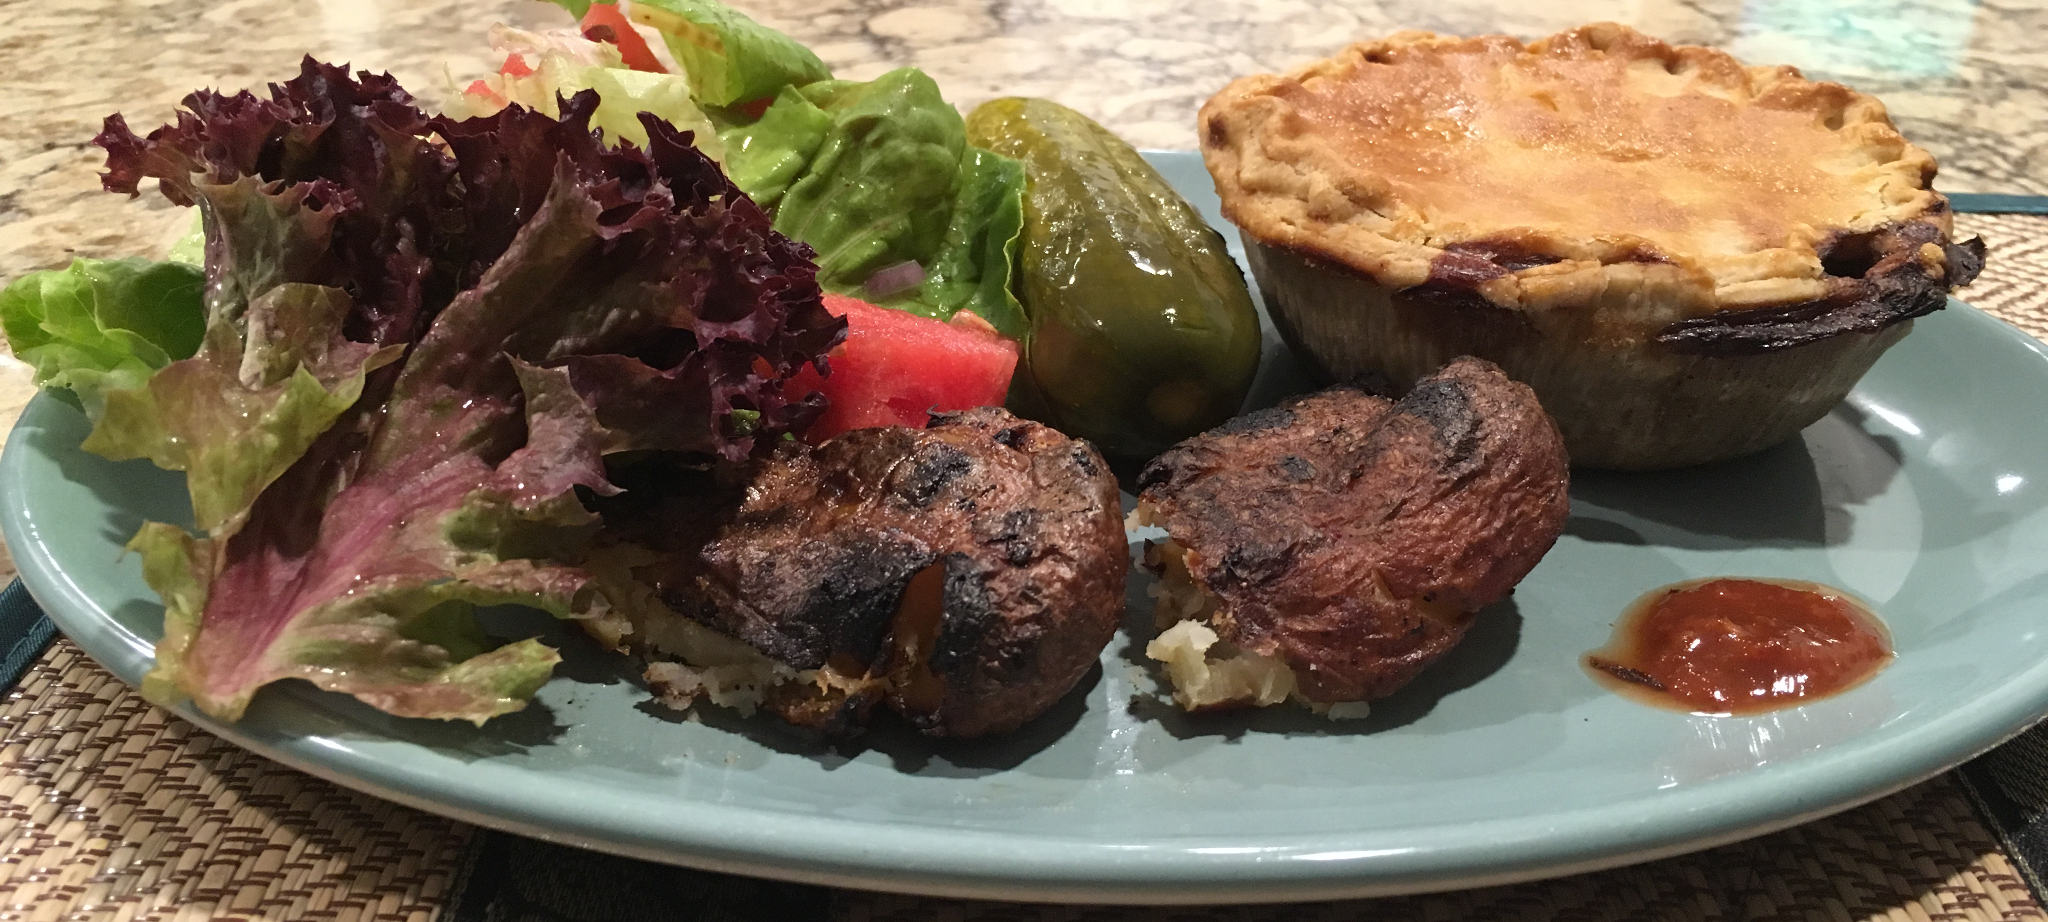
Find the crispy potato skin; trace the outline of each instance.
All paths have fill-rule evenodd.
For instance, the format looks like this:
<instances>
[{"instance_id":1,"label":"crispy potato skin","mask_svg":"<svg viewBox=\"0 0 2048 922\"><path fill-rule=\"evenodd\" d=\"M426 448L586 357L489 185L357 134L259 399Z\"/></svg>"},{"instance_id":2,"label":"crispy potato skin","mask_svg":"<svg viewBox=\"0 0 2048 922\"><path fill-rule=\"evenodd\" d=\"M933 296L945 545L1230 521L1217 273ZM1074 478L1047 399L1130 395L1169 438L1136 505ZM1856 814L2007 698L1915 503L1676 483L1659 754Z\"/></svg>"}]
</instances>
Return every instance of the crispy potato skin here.
<instances>
[{"instance_id":1,"label":"crispy potato skin","mask_svg":"<svg viewBox=\"0 0 2048 922\"><path fill-rule=\"evenodd\" d=\"M1400 688L1464 636L1473 612L1504 597L1556 541L1568 514L1568 463L1559 433L1530 390L1483 360L1461 357L1394 402L1355 387L1337 386L1237 420L1180 444L1148 464L1138 483L1159 524L1186 550L1190 576L1218 601L1211 625L1222 639L1252 652L1280 657L1295 671L1301 692L1312 701L1329 703L1378 699Z\"/></svg>"},{"instance_id":2,"label":"crispy potato skin","mask_svg":"<svg viewBox=\"0 0 2048 922\"><path fill-rule=\"evenodd\" d=\"M1096 661L1120 619L1129 556L1114 477L1094 447L993 407L936 417L928 429L885 428L851 431L810 451L795 445L765 461L749 483L738 511L661 586L669 607L734 636L797 670L826 667L859 681L857 689L784 686L767 705L792 722L837 734L856 730L873 704L885 702L931 736L968 737L1008 731L1039 715L1073 687Z\"/></svg>"}]
</instances>

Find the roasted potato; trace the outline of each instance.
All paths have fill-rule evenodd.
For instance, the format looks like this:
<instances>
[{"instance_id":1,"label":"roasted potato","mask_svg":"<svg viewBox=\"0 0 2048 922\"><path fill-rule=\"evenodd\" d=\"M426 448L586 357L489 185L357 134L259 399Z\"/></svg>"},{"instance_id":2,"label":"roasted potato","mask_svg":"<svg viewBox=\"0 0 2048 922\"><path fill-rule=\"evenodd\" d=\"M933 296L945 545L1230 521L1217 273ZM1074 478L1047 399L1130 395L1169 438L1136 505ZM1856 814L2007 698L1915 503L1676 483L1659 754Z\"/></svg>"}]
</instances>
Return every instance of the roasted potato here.
<instances>
[{"instance_id":1,"label":"roasted potato","mask_svg":"<svg viewBox=\"0 0 2048 922\"><path fill-rule=\"evenodd\" d=\"M687 706L698 697L742 707L760 705L794 723L839 736L859 730L876 704L886 704L928 735L966 738L1011 730L1048 709L1090 670L1119 622L1129 561L1114 476L1092 446L993 407L935 416L929 429L885 428L850 431L814 449L792 444L762 463L749 478L737 507L718 515L719 525L688 536L656 566L641 568L659 596L654 615L625 615L594 625L600 636L648 656L650 683L672 704Z\"/></svg>"},{"instance_id":2,"label":"roasted potato","mask_svg":"<svg viewBox=\"0 0 2048 922\"><path fill-rule=\"evenodd\" d=\"M1171 538L1148 547L1146 563L1162 577L1156 592L1161 633L1147 648L1148 656L1166 663L1177 701L1188 710L1278 703L1292 697L1340 717L1403 686L1460 640L1478 610L1504 597L1555 542L1568 514L1568 462L1557 430L1529 390L1484 361L1461 357L1392 402L1354 386L1336 386L1239 419L1181 443L1153 460L1140 475L1139 523L1162 526Z\"/></svg>"}]
</instances>

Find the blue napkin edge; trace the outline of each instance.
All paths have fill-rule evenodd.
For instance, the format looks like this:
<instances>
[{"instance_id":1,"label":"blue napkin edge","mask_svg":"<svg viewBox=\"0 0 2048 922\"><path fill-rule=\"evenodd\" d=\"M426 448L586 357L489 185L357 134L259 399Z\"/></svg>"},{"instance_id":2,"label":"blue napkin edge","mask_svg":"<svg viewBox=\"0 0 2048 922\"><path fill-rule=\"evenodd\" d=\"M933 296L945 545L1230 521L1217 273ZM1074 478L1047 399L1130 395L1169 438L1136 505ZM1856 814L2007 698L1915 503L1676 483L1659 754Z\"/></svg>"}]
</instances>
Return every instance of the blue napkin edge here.
<instances>
[{"instance_id":1,"label":"blue napkin edge","mask_svg":"<svg viewBox=\"0 0 2048 922\"><path fill-rule=\"evenodd\" d=\"M2019 194L1963 193L1947 193L1952 210L1959 213L2048 215L2048 196Z\"/></svg>"},{"instance_id":2,"label":"blue napkin edge","mask_svg":"<svg viewBox=\"0 0 2048 922\"><path fill-rule=\"evenodd\" d=\"M16 578L0 591L0 644L4 644L4 654L0 654L0 693L12 690L53 641L56 633L55 625L44 614L20 581Z\"/></svg>"}]
</instances>

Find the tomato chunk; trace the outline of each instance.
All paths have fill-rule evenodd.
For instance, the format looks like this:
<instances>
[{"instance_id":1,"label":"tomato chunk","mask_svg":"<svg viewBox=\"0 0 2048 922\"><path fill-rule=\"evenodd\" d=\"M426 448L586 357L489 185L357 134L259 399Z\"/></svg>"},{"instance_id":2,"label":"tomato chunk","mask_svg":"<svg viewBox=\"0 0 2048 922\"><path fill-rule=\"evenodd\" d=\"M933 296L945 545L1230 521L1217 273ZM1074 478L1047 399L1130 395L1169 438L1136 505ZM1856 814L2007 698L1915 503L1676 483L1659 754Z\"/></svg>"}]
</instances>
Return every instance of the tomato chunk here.
<instances>
[{"instance_id":1,"label":"tomato chunk","mask_svg":"<svg viewBox=\"0 0 2048 922\"><path fill-rule=\"evenodd\" d=\"M507 105L508 101L504 96L494 89L485 80L475 80L463 91L467 94L485 99L499 106Z\"/></svg>"},{"instance_id":2,"label":"tomato chunk","mask_svg":"<svg viewBox=\"0 0 2048 922\"><path fill-rule=\"evenodd\" d=\"M580 28L586 37L594 41L610 42L618 48L624 64L630 69L658 73L666 72L640 33L634 29L617 3L595 3L590 6L581 21Z\"/></svg>"},{"instance_id":3,"label":"tomato chunk","mask_svg":"<svg viewBox=\"0 0 2048 922\"><path fill-rule=\"evenodd\" d=\"M849 321L846 340L829 354L830 377L822 377L808 367L789 383L793 395L818 390L831 401L827 412L809 429L808 438L815 443L852 429L894 425L924 428L931 413L1003 404L1019 354L1019 347L973 315L964 312L948 322L881 307L850 297L826 294L823 302L828 311Z\"/></svg>"}]
</instances>

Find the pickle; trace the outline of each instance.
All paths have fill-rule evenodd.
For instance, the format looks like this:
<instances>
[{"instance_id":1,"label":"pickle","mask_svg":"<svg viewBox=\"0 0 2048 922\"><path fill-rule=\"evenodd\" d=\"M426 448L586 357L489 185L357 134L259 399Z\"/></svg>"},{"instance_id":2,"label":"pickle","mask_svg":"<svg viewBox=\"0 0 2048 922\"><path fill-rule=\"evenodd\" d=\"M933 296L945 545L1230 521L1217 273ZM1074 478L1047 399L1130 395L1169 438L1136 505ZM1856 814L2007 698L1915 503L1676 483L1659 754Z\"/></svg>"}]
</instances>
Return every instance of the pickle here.
<instances>
[{"instance_id":1,"label":"pickle","mask_svg":"<svg viewBox=\"0 0 2048 922\"><path fill-rule=\"evenodd\" d=\"M1012 408L1093 443L1114 460L1142 460L1239 412L1261 355L1261 331L1250 293L1221 236L1128 144L1078 112L1044 99L1004 98L981 104L966 119L969 142L1022 161L1027 178L1016 290L1030 322L1019 371L1012 386Z\"/></svg>"}]
</instances>

